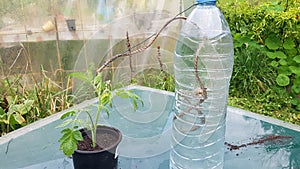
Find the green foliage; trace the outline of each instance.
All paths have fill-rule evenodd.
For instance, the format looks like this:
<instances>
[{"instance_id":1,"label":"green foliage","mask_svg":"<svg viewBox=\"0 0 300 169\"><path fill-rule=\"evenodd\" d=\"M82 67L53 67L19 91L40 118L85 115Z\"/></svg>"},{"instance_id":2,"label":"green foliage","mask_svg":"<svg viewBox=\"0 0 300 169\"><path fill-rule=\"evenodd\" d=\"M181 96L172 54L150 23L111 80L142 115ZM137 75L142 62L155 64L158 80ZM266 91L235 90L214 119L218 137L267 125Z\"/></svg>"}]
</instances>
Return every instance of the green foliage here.
<instances>
[{"instance_id":1,"label":"green foliage","mask_svg":"<svg viewBox=\"0 0 300 169\"><path fill-rule=\"evenodd\" d=\"M230 95L232 95L240 97L254 95L263 93L269 88L275 84L275 78L276 74L272 67L268 65L268 58L260 51L264 48L260 45L259 45L249 37L245 36L241 36L240 34L235 34L234 39L235 45L234 43L235 49L235 62L231 81L230 88Z\"/></svg>"},{"instance_id":2,"label":"green foliage","mask_svg":"<svg viewBox=\"0 0 300 169\"><path fill-rule=\"evenodd\" d=\"M293 103L289 108L293 110L300 110L300 102L299 98L300 94L299 86L300 76L300 30L299 11L300 1L294 0L287 1L283 0L275 2L251 2L244 0L234 1L219 2L219 5L224 14L235 37L236 48L235 49L235 59L234 76L232 80L231 95L235 97L243 96L242 92L246 90L245 97L257 97L253 94L262 94L270 89L279 87L283 91L293 98ZM275 102L281 103L280 99ZM258 71L253 70L255 66ZM256 86L262 86L257 89ZM250 64L252 62L260 62ZM243 50L243 45L246 46Z\"/></svg>"},{"instance_id":3,"label":"green foliage","mask_svg":"<svg viewBox=\"0 0 300 169\"><path fill-rule=\"evenodd\" d=\"M33 107L34 100L27 100L21 101L18 97L17 95L13 97L11 96L7 96L5 99L9 106L8 105L7 110L4 110L1 106L0 109L0 123L1 125L1 122L3 127L6 126L6 129L2 127L2 131L8 130L9 132L10 128L14 130L18 128L20 126L22 126L26 124L26 115L30 112Z\"/></svg>"},{"instance_id":4,"label":"green foliage","mask_svg":"<svg viewBox=\"0 0 300 169\"><path fill-rule=\"evenodd\" d=\"M170 91L174 92L175 88L175 80L173 75L167 73L167 72L156 69L150 68L151 69L147 69L142 72L138 74L132 79L132 83L140 85L154 88L162 90Z\"/></svg>"},{"instance_id":5,"label":"green foliage","mask_svg":"<svg viewBox=\"0 0 300 169\"><path fill-rule=\"evenodd\" d=\"M42 75L41 80L37 81L33 76L32 78L36 83L31 86L26 86L26 82L22 81L24 75L17 75L9 78L7 77L2 81L0 83L1 88L0 91L1 95L0 100L0 134L1 136L9 132L17 129L33 122L40 119L48 116L56 112L66 109L72 105L72 98L69 94L69 90L61 90L60 86L53 81L47 77L46 72L41 68Z\"/></svg>"},{"instance_id":6,"label":"green foliage","mask_svg":"<svg viewBox=\"0 0 300 169\"><path fill-rule=\"evenodd\" d=\"M300 114L296 109L292 109L291 107L295 107L295 100L283 89L279 87L275 87L271 89L269 89L263 93L255 95L242 97L232 96L229 97L229 102L228 104L232 106L237 107L251 111L255 113L263 114L264 115L273 117L284 121L294 123L300 125Z\"/></svg>"}]
</instances>

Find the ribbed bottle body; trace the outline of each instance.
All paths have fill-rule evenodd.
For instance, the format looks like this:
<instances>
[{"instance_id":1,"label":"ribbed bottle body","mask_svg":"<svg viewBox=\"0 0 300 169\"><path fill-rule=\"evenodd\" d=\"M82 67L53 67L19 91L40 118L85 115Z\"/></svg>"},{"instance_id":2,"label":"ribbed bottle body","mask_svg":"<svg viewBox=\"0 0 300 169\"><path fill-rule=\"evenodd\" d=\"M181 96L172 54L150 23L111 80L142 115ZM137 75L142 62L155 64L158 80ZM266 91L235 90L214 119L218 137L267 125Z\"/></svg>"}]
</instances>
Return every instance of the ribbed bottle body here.
<instances>
[{"instance_id":1,"label":"ribbed bottle body","mask_svg":"<svg viewBox=\"0 0 300 169\"><path fill-rule=\"evenodd\" d=\"M229 83L231 77L233 66L233 46L232 37L227 23L219 9L214 5L199 5L190 15L187 20L183 25L177 43L174 60L175 85L175 115L172 126L172 148L170 158L170 168L175 169L202 169L223 168L225 129L225 123Z\"/></svg>"}]
</instances>

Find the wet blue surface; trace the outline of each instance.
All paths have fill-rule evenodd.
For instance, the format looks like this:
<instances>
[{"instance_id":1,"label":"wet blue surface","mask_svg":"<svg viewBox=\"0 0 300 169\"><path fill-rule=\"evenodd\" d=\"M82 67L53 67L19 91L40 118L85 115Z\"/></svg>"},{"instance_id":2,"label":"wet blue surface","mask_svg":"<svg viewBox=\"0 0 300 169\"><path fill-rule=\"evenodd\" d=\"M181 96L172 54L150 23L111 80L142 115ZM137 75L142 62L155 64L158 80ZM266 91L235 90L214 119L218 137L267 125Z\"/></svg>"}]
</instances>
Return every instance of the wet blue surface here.
<instances>
[{"instance_id":1,"label":"wet blue surface","mask_svg":"<svg viewBox=\"0 0 300 169\"><path fill-rule=\"evenodd\" d=\"M100 123L114 126L120 129L123 134L123 139L119 148L119 165L118 169L167 169L169 164L169 156L170 144L169 142L172 117L172 109L174 101L173 93L166 92L142 87L132 87L138 95L143 98L145 105L136 112L133 111L128 100L120 99L115 99L110 118L104 117ZM269 118L258 115L239 109L228 107L226 135L226 141L229 145L224 145L225 153L225 169L254 169L258 168L263 169L281 169L285 168L294 169L300 169L300 127ZM60 136L60 129L54 128L62 122L58 118L63 112L58 114L5 136L0 138L0 169L15 169L19 168L28 169L73 169L72 160L64 156L59 149L59 145L57 141ZM76 107L85 107L94 102L93 100L82 104Z\"/></svg>"}]
</instances>

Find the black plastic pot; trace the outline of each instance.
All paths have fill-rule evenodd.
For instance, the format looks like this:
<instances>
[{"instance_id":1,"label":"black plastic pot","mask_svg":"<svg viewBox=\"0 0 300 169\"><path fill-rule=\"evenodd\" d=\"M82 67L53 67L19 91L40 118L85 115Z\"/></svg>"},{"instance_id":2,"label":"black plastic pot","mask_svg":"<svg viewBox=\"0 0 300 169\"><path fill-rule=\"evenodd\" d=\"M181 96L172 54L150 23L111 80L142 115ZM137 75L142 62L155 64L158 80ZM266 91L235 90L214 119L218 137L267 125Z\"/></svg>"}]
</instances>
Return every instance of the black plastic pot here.
<instances>
[{"instance_id":1,"label":"black plastic pot","mask_svg":"<svg viewBox=\"0 0 300 169\"><path fill-rule=\"evenodd\" d=\"M118 157L116 154L117 147L120 142L122 138L122 136L121 132L117 129L112 127L104 126L98 126L97 129L97 134L109 134L116 138L113 142L111 146L107 147L103 147L102 146L103 150L93 151L88 151L76 150L72 156L73 157L73 161L74 169L117 169L118 163ZM88 135L90 135L90 132L86 132L84 129L80 130L83 136Z\"/></svg>"}]
</instances>

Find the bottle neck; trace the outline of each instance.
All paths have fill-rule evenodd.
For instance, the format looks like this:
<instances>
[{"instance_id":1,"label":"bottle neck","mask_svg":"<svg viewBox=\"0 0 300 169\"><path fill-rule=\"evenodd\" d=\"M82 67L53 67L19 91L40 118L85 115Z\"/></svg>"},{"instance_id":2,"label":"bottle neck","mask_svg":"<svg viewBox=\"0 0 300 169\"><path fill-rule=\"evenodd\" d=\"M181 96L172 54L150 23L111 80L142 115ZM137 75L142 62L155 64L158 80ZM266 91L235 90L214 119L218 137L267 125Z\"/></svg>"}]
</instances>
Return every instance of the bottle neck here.
<instances>
[{"instance_id":1,"label":"bottle neck","mask_svg":"<svg viewBox=\"0 0 300 169\"><path fill-rule=\"evenodd\" d=\"M216 0L196 0L197 5L200 6L211 6L216 5Z\"/></svg>"}]
</instances>

